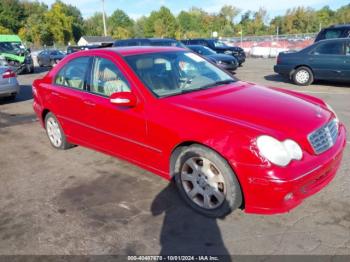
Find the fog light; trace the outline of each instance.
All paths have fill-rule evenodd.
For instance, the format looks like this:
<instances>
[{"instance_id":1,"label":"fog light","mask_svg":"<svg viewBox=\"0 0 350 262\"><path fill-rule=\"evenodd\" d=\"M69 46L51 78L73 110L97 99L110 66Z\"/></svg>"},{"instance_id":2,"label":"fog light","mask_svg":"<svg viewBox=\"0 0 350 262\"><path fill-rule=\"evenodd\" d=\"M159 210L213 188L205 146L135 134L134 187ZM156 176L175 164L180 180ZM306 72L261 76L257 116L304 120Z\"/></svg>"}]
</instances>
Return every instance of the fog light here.
<instances>
[{"instance_id":1,"label":"fog light","mask_svg":"<svg viewBox=\"0 0 350 262\"><path fill-rule=\"evenodd\" d=\"M293 199L294 196L293 193L288 193L284 198L285 201L289 201L289 200Z\"/></svg>"}]
</instances>

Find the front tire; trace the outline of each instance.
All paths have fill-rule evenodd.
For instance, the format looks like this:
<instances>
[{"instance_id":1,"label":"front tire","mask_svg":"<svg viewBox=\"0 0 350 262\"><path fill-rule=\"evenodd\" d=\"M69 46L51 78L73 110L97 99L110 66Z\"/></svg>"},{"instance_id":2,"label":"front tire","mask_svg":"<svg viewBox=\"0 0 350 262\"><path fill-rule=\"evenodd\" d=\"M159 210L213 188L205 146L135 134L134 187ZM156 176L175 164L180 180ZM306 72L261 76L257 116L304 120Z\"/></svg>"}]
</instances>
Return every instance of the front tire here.
<instances>
[{"instance_id":1,"label":"front tire","mask_svg":"<svg viewBox=\"0 0 350 262\"><path fill-rule=\"evenodd\" d=\"M46 115L45 120L45 128L50 142L52 146L56 149L65 150L71 148L72 146L68 141L67 143L66 137L62 128L59 122L55 116L55 115L50 112Z\"/></svg>"},{"instance_id":2,"label":"front tire","mask_svg":"<svg viewBox=\"0 0 350 262\"><path fill-rule=\"evenodd\" d=\"M311 84L314 80L313 72L312 72L310 68L301 66L303 67L301 67L297 68L294 72L292 76L293 82L298 85L303 86L307 86Z\"/></svg>"},{"instance_id":3,"label":"front tire","mask_svg":"<svg viewBox=\"0 0 350 262\"><path fill-rule=\"evenodd\" d=\"M15 101L16 99L17 93L13 93L11 94L6 98L10 101Z\"/></svg>"},{"instance_id":4,"label":"front tire","mask_svg":"<svg viewBox=\"0 0 350 262\"><path fill-rule=\"evenodd\" d=\"M241 206L242 202L242 194L240 185L234 173L226 160L221 157L218 153L206 147L196 144L184 148L176 160L174 170L176 184L181 196L189 206L198 212L207 216L216 218L224 216Z\"/></svg>"}]
</instances>

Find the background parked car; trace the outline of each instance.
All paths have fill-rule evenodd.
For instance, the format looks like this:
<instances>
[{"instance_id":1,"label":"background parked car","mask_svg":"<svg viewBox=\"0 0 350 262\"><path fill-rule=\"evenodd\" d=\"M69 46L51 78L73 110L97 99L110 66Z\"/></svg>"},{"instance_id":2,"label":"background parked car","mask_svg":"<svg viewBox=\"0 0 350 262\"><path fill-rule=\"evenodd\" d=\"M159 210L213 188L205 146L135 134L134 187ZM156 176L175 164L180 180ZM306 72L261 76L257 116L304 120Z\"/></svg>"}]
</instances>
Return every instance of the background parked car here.
<instances>
[{"instance_id":1,"label":"background parked car","mask_svg":"<svg viewBox=\"0 0 350 262\"><path fill-rule=\"evenodd\" d=\"M128 39L118 40L114 42L113 46L117 47L128 46L173 46L182 48L186 48L186 46L180 42L174 39L168 38L136 38L132 39Z\"/></svg>"},{"instance_id":2,"label":"background parked car","mask_svg":"<svg viewBox=\"0 0 350 262\"><path fill-rule=\"evenodd\" d=\"M111 44L104 44L102 45L92 45L76 46L69 46L67 47L67 51L66 53L67 55L73 53L84 50L87 50L101 48L110 47L113 45Z\"/></svg>"},{"instance_id":3,"label":"background parked car","mask_svg":"<svg viewBox=\"0 0 350 262\"><path fill-rule=\"evenodd\" d=\"M346 38L350 37L350 24L342 24L340 25L334 25L327 28L322 29L317 36L315 40L315 42L317 42L325 39L342 38Z\"/></svg>"},{"instance_id":4,"label":"background parked car","mask_svg":"<svg viewBox=\"0 0 350 262\"><path fill-rule=\"evenodd\" d=\"M30 49L25 47L22 42L18 35L0 35L0 55L7 61L8 65L15 70L18 74L23 73L34 73L34 65Z\"/></svg>"},{"instance_id":5,"label":"background parked car","mask_svg":"<svg viewBox=\"0 0 350 262\"><path fill-rule=\"evenodd\" d=\"M315 80L349 81L350 81L350 39L342 38L344 39L336 39L322 40L298 52L290 53L280 53L277 59L277 63L274 67L275 72L290 78L298 85L306 86L311 84Z\"/></svg>"},{"instance_id":6,"label":"background parked car","mask_svg":"<svg viewBox=\"0 0 350 262\"><path fill-rule=\"evenodd\" d=\"M218 54L214 51L207 47L199 45L189 45L188 48L197 53L207 58L211 61L216 64L220 67L226 70L232 71L236 70L239 64L236 58L232 56L223 54Z\"/></svg>"},{"instance_id":7,"label":"background parked car","mask_svg":"<svg viewBox=\"0 0 350 262\"><path fill-rule=\"evenodd\" d=\"M17 80L16 73L9 66L5 66L1 65L0 68L0 97L8 97L12 100L14 100L20 89L19 84Z\"/></svg>"},{"instance_id":8,"label":"background parked car","mask_svg":"<svg viewBox=\"0 0 350 262\"><path fill-rule=\"evenodd\" d=\"M65 54L59 50L55 49L51 50L45 50L39 53L37 57L38 64L40 67L45 66L54 66L61 60L65 57Z\"/></svg>"},{"instance_id":9,"label":"background parked car","mask_svg":"<svg viewBox=\"0 0 350 262\"><path fill-rule=\"evenodd\" d=\"M193 39L181 40L182 43L186 45L202 45L208 47L218 53L220 53L234 56L238 61L240 66L241 65L245 62L246 57L245 53L243 49L239 47L235 47L229 46L224 43L223 42L216 39L207 39L202 38L198 39Z\"/></svg>"}]
</instances>

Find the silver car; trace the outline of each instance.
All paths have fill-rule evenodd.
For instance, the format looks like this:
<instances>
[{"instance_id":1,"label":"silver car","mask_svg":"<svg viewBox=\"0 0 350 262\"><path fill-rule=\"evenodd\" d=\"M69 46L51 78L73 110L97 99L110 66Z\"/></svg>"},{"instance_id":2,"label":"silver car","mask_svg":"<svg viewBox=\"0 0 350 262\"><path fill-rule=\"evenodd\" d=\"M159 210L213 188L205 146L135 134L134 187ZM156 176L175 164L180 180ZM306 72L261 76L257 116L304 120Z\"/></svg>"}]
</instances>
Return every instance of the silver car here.
<instances>
[{"instance_id":1,"label":"silver car","mask_svg":"<svg viewBox=\"0 0 350 262\"><path fill-rule=\"evenodd\" d=\"M13 100L17 97L16 96L19 92L20 88L19 84L17 80L16 73L9 67L0 65L0 97L8 97Z\"/></svg>"}]
</instances>

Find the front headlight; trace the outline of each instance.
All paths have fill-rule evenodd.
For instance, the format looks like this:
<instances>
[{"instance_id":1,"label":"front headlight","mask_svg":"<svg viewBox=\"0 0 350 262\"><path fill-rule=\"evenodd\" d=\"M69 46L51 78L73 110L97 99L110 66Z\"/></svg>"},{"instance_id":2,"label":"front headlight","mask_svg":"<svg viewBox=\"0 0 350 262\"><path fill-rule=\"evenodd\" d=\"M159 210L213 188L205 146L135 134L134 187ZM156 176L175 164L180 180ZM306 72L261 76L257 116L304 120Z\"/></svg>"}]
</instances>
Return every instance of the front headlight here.
<instances>
[{"instance_id":1,"label":"front headlight","mask_svg":"<svg viewBox=\"0 0 350 262\"><path fill-rule=\"evenodd\" d=\"M288 139L282 142L270 136L264 135L257 138L257 146L262 156L263 156L267 159L274 164L281 166L286 166L293 160L301 160L303 155L302 150L299 145L294 140Z\"/></svg>"},{"instance_id":2,"label":"front headlight","mask_svg":"<svg viewBox=\"0 0 350 262\"><path fill-rule=\"evenodd\" d=\"M229 50L227 50L223 53L225 54L232 55L233 53L233 51Z\"/></svg>"}]
</instances>

